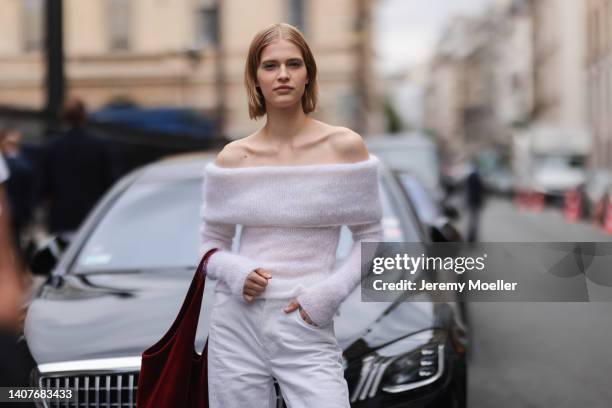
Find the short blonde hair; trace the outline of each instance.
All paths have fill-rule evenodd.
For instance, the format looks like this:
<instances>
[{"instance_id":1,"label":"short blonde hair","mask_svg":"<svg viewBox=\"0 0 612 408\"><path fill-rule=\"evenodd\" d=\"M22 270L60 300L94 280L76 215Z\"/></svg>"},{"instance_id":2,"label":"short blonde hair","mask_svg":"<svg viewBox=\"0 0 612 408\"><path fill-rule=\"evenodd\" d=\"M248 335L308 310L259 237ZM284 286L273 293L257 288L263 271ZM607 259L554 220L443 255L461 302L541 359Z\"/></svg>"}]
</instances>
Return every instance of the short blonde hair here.
<instances>
[{"instance_id":1,"label":"short blonde hair","mask_svg":"<svg viewBox=\"0 0 612 408\"><path fill-rule=\"evenodd\" d=\"M301 32L295 27L289 24L283 23L278 23L267 27L256 34L250 45L246 62L244 75L245 85L248 97L249 117L252 119L257 119L266 113L266 109L265 100L263 95L256 85L257 71L260 61L261 54L264 48L273 42L278 39L285 39L292 43L300 49L307 71L308 82L301 100L303 111L307 114L314 111L316 107L318 95L318 88L316 80L317 70L315 59L308 45Z\"/></svg>"}]
</instances>

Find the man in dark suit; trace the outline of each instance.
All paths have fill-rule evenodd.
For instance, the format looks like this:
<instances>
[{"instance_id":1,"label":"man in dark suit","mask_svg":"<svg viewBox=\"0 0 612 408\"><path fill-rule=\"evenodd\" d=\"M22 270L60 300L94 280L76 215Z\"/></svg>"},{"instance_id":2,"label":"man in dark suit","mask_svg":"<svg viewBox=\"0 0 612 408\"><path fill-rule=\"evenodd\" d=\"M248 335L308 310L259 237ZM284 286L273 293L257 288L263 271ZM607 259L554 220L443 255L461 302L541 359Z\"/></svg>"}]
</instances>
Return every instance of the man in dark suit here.
<instances>
[{"instance_id":1,"label":"man in dark suit","mask_svg":"<svg viewBox=\"0 0 612 408\"><path fill-rule=\"evenodd\" d=\"M47 143L43 153L41 193L42 198L49 200L49 232L56 234L71 233L77 230L83 220L112 183L112 163L107 146L102 140L88 133L84 127L87 120L87 112L84 102L79 99L73 99L67 102L63 112L63 120L68 125L68 129Z\"/></svg>"},{"instance_id":2,"label":"man in dark suit","mask_svg":"<svg viewBox=\"0 0 612 408\"><path fill-rule=\"evenodd\" d=\"M477 162L473 160L471 170L466 181L466 202L469 213L468 242L472 243L478 241L478 233L480 221L480 213L484 203L484 194L485 194L483 182L478 169Z\"/></svg>"}]
</instances>

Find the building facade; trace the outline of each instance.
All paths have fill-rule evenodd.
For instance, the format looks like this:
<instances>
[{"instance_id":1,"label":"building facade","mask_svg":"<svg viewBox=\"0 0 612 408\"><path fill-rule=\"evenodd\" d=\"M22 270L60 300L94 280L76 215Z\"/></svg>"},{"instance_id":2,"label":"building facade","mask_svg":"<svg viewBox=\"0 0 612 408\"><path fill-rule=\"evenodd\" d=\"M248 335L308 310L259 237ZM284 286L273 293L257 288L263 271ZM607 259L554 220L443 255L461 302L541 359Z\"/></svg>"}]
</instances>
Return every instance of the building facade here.
<instances>
[{"instance_id":1,"label":"building facade","mask_svg":"<svg viewBox=\"0 0 612 408\"><path fill-rule=\"evenodd\" d=\"M584 128L586 124L586 81L584 65L586 44L585 37L586 29L584 19L586 1L550 0L533 0L534 34L533 38L534 54L534 121L561 126L570 129Z\"/></svg>"},{"instance_id":2,"label":"building facade","mask_svg":"<svg viewBox=\"0 0 612 408\"><path fill-rule=\"evenodd\" d=\"M465 129L464 114L468 96L467 81L467 69L466 58L470 54L472 46L471 29L475 23L474 18L464 17L456 17L449 23L438 44L436 51L429 64L429 74L425 94L425 110L424 116L425 128L434 133L440 142L440 146L444 146L447 150L445 154L451 155L464 149Z\"/></svg>"},{"instance_id":3,"label":"building facade","mask_svg":"<svg viewBox=\"0 0 612 408\"><path fill-rule=\"evenodd\" d=\"M430 65L430 76L426 102L426 122L445 143L464 155L485 148L493 148L504 154L509 154L514 132L530 125L534 120L557 121L560 114L552 111L559 110L573 111L570 116L563 119L571 123L580 124L580 115L575 109L580 106L579 60L571 61L574 56L567 52L563 53L564 63L568 62L570 67L559 68L560 60L545 62L536 50L534 41L539 40L543 32L552 30L546 27L535 30L534 25L547 23L535 20L533 15L534 3L540 0L499 0L494 2L479 16L454 18L448 25ZM556 107L542 104L542 89L549 89L552 81L547 75L549 69L558 69L558 73L552 75L558 79L561 74L571 79L564 94L575 92L578 101L573 100ZM581 49L570 46L571 51L575 54ZM545 65L537 67L536 57ZM536 97L540 98L540 105L536 107ZM536 80L540 88L536 89Z\"/></svg>"},{"instance_id":4,"label":"building facade","mask_svg":"<svg viewBox=\"0 0 612 408\"><path fill-rule=\"evenodd\" d=\"M64 0L64 30L67 94L82 96L93 110L117 101L130 101L142 106L188 107L212 114L223 112L225 134L232 139L248 135L263 124L249 120L246 96L243 83L244 64L250 41L257 31L270 24L282 21L293 24L302 29L316 57L319 71L320 103L315 117L333 124L351 127L362 133L376 132L380 122L372 69L370 0L260 0L251 2L229 0ZM44 101L44 58L42 54L43 0L4 0L0 13L0 104L19 107L42 108Z\"/></svg>"},{"instance_id":5,"label":"building facade","mask_svg":"<svg viewBox=\"0 0 612 408\"><path fill-rule=\"evenodd\" d=\"M612 0L587 0L585 17L587 29L586 38L586 69L588 104L588 119L593 137L593 166L599 168L612 168Z\"/></svg>"}]
</instances>

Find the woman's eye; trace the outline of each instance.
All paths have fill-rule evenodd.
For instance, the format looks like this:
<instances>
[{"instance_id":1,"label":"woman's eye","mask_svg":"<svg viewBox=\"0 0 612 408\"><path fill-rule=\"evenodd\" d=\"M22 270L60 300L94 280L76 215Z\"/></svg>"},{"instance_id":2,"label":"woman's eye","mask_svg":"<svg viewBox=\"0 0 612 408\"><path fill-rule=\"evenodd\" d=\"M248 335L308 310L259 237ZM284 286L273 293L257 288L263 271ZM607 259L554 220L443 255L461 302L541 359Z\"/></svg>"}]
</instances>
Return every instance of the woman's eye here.
<instances>
[{"instance_id":1,"label":"woman's eye","mask_svg":"<svg viewBox=\"0 0 612 408\"><path fill-rule=\"evenodd\" d=\"M289 65L293 67L300 67L301 65L301 63L299 62L291 62Z\"/></svg>"},{"instance_id":2,"label":"woman's eye","mask_svg":"<svg viewBox=\"0 0 612 408\"><path fill-rule=\"evenodd\" d=\"M267 64L262 67L265 69L272 69L276 66L273 64Z\"/></svg>"}]
</instances>

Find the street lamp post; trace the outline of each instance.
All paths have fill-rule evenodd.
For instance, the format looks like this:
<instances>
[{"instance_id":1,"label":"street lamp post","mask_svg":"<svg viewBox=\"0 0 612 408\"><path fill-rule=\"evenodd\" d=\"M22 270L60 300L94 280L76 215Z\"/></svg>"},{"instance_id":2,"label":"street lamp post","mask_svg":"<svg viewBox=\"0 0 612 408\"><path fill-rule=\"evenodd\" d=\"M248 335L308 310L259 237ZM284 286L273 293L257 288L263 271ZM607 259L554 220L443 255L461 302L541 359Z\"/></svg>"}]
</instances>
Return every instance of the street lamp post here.
<instances>
[{"instance_id":1,"label":"street lamp post","mask_svg":"<svg viewBox=\"0 0 612 408\"><path fill-rule=\"evenodd\" d=\"M45 0L45 40L46 70L46 102L45 113L52 121L56 119L59 112L64 101L65 93L64 57L63 42L63 0Z\"/></svg>"},{"instance_id":2,"label":"street lamp post","mask_svg":"<svg viewBox=\"0 0 612 408\"><path fill-rule=\"evenodd\" d=\"M225 138L226 114L226 109L225 68L225 52L223 44L223 31L222 17L223 19L222 1L217 1L216 8L217 17L216 18L217 23L215 28L216 30L216 56L215 60L216 64L215 70L216 80L215 90L216 96L217 136L219 141Z\"/></svg>"}]
</instances>

